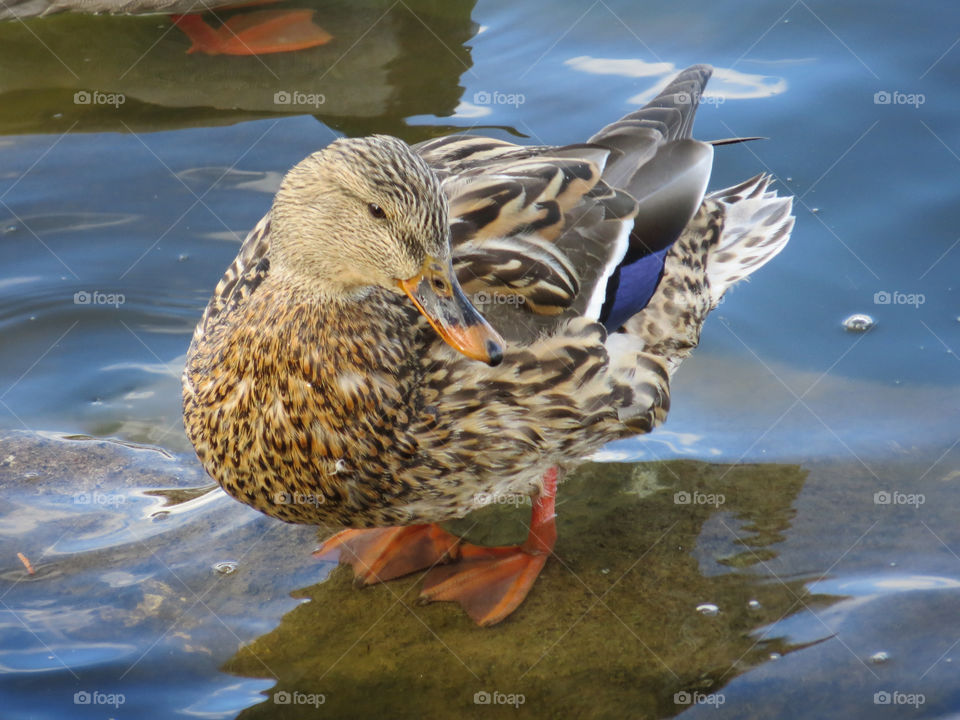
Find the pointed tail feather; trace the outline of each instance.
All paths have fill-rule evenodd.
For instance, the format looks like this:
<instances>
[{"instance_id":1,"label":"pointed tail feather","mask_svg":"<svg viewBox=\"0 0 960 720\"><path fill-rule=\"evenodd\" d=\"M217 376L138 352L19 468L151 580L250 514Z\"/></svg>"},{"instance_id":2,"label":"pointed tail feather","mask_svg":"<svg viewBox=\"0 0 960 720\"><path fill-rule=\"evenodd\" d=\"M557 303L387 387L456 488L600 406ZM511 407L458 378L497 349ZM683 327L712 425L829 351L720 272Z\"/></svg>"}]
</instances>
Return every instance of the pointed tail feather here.
<instances>
[{"instance_id":1,"label":"pointed tail feather","mask_svg":"<svg viewBox=\"0 0 960 720\"><path fill-rule=\"evenodd\" d=\"M640 339L646 352L664 358L671 374L698 344L702 325L708 313L715 308L729 287L758 269L780 252L789 240L794 221L791 197L780 197L768 188L772 181L769 175L759 175L743 183L708 195L700 209L667 255L662 278L648 305L624 324L624 331Z\"/></svg>"},{"instance_id":2,"label":"pointed tail feather","mask_svg":"<svg viewBox=\"0 0 960 720\"><path fill-rule=\"evenodd\" d=\"M717 244L709 254L707 268L712 304L714 308L732 285L756 271L780 252L788 242L795 219L792 213L792 197L779 197L775 191L769 189L773 179L769 175L761 174L736 186L711 193L708 198L719 202L724 211L723 229Z\"/></svg>"}]
</instances>

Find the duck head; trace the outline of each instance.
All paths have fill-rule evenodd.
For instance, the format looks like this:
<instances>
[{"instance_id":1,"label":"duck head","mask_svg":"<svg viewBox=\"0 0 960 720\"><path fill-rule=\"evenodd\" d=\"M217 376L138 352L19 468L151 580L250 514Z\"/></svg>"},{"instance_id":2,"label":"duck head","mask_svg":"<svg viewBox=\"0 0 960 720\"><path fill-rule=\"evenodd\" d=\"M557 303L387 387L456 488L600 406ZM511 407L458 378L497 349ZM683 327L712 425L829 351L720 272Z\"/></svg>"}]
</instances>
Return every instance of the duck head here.
<instances>
[{"instance_id":1,"label":"duck head","mask_svg":"<svg viewBox=\"0 0 960 720\"><path fill-rule=\"evenodd\" d=\"M505 342L468 301L452 269L447 201L436 175L405 142L388 136L375 136L339 140L302 161L287 174L275 199L271 215L271 267L283 272L285 280L333 302L360 302L374 287L405 294L447 344L469 357L495 366L502 358Z\"/></svg>"}]
</instances>

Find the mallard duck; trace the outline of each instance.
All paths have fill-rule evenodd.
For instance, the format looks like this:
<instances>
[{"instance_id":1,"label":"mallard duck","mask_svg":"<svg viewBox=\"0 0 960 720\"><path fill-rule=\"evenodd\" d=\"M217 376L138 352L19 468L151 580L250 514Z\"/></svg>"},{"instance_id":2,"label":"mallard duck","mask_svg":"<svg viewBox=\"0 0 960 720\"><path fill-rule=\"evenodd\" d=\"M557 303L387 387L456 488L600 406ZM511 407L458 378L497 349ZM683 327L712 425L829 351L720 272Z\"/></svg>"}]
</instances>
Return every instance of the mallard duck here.
<instances>
[{"instance_id":1,"label":"mallard duck","mask_svg":"<svg viewBox=\"0 0 960 720\"><path fill-rule=\"evenodd\" d=\"M313 22L314 10L261 10L233 16L215 28L205 22L200 13L238 7L236 0L3 0L0 4L0 20L17 19L67 12L94 14L150 14L161 13L170 15L172 22L186 34L193 44L186 52L195 53L237 55L255 55L300 50L324 44L331 40L332 36ZM276 2L280 0L255 0L238 5L250 5Z\"/></svg>"},{"instance_id":2,"label":"mallard duck","mask_svg":"<svg viewBox=\"0 0 960 720\"><path fill-rule=\"evenodd\" d=\"M230 495L268 515L292 523L333 523L347 528L323 544L320 554L338 550L363 585L426 569L423 599L458 601L481 626L500 622L522 603L555 544L555 491L559 477L610 441L651 431L666 419L671 375L698 343L702 322L731 285L760 268L787 244L793 224L790 197L777 197L766 174L707 195L714 146L691 138L692 120L711 68L700 64L683 71L649 104L599 131L583 145L527 147L485 137L454 135L413 145L385 136L339 139L288 172L267 215L254 228L219 284L193 336L183 377L185 426L202 464ZM504 496L533 498L529 538L520 546L491 548L468 544L436 525Z\"/></svg>"}]
</instances>

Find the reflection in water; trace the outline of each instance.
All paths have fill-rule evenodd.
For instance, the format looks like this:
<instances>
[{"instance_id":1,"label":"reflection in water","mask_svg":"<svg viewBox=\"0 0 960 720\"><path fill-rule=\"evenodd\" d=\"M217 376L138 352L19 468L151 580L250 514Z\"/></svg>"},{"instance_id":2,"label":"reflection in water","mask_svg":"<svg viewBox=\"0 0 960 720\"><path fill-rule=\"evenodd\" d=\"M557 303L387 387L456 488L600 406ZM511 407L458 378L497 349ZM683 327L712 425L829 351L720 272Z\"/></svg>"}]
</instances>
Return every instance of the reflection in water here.
<instances>
[{"instance_id":1,"label":"reflection in water","mask_svg":"<svg viewBox=\"0 0 960 720\"><path fill-rule=\"evenodd\" d=\"M455 605L417 605L417 576L358 591L351 586L349 571L335 570L329 582L295 591L294 596L311 600L284 617L279 627L239 651L223 668L243 676L264 677L266 664L278 683L265 702L242 713L243 718L298 717L294 709L281 706L287 698L324 695L324 712L337 717L379 716L388 707L391 716L441 717L488 710L474 707L475 692L521 694L539 717L620 717L627 706L636 717L671 716L685 709L674 702L674 693L712 693L774 652L786 655L793 647L774 637L757 640L749 632L799 609L798 597L810 602L801 578L771 583L759 564L775 555L793 516L792 504L804 483L806 472L796 466L778 465L732 467L682 461L656 464L597 464L585 466L565 483L560 496L557 559L550 561L524 605L506 623L480 631ZM477 543L500 544L523 538L525 514L489 507L453 525ZM724 538L708 529L717 517L728 530ZM705 604L717 605L717 613L697 612Z\"/></svg>"},{"instance_id":2,"label":"reflection in water","mask_svg":"<svg viewBox=\"0 0 960 720\"><path fill-rule=\"evenodd\" d=\"M558 508L561 535L556 553L524 605L504 624L480 631L455 605L418 606L416 576L357 591L348 571L320 562L309 555L320 539L315 528L279 524L215 492L196 461L137 444L10 432L0 438L0 558L7 559L0 576L0 662L6 717L88 717L72 704L75 691L124 694L123 717L168 717L180 712L208 717L304 717L292 698L322 698L330 717L479 716L490 709L473 704L476 692L522 695L538 717L622 717L627 706L640 718L705 713L712 718L874 717L873 693L898 689L935 698L950 683L960 595L956 557L947 551L960 543L952 514L959 493L936 472L921 484L905 485L925 468L886 467L879 482L924 493L927 511L874 502L878 479L859 466L729 465L694 462L588 464L566 481ZM527 509L490 506L453 527L477 543L502 544L523 537ZM721 696L725 704L692 706L685 698ZM30 576L16 554L24 553L37 572ZM815 704L807 698L813 686L822 689Z\"/></svg>"},{"instance_id":3,"label":"reflection in water","mask_svg":"<svg viewBox=\"0 0 960 720\"><path fill-rule=\"evenodd\" d=\"M278 7L316 7L316 20L335 37L329 44L300 51L255 57L185 55L187 39L170 31L170 21L162 16L117 17L69 15L33 19L25 22L0 22L0 112L0 134L99 131L139 131L224 124L281 114L313 114L330 126L351 135L379 132L401 133L405 116L452 113L460 97L459 76L471 66L470 51L464 45L476 31L470 18L473 0L350 3L295 0Z\"/></svg>"},{"instance_id":4,"label":"reflection in water","mask_svg":"<svg viewBox=\"0 0 960 720\"><path fill-rule=\"evenodd\" d=\"M4 698L3 717L169 717L187 709L207 718L230 718L257 699L264 681L240 681L217 674L215 667L243 641L266 631L293 604L285 593L264 592L257 607L255 588L296 577L302 583L316 579L319 568L288 548L312 547L313 529L280 525L239 508L219 491L209 493L209 481L194 459L184 462L156 449L78 436L73 439L9 432L0 439L0 485L4 490L4 504L0 511L0 557L6 558L0 578L0 692ZM77 691L124 697L120 707L80 707L73 702ZM237 562L237 570L226 577L214 569L221 560ZM15 555L19 552L29 558L37 573L29 576ZM255 546L264 556L252 573L248 551Z\"/></svg>"},{"instance_id":5,"label":"reflection in water","mask_svg":"<svg viewBox=\"0 0 960 720\"><path fill-rule=\"evenodd\" d=\"M681 68L670 62L650 62L635 58L619 59L579 56L565 61L566 65L576 70L594 74L616 75L633 78L661 77L661 81L629 99L629 103L643 105L658 94ZM787 82L785 78L746 73L731 68L715 67L709 87L703 98L704 103L767 97L781 94L787 90Z\"/></svg>"}]
</instances>

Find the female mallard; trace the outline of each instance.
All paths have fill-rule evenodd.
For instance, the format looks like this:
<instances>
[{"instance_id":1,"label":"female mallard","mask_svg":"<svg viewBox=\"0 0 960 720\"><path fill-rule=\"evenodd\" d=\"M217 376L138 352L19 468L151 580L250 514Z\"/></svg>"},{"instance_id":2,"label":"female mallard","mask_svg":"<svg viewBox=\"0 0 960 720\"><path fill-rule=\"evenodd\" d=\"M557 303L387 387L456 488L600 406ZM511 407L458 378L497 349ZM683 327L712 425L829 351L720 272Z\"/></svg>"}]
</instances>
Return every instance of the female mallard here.
<instances>
[{"instance_id":1,"label":"female mallard","mask_svg":"<svg viewBox=\"0 0 960 720\"><path fill-rule=\"evenodd\" d=\"M786 245L793 223L790 198L777 198L765 175L705 196L714 148L691 138L692 118L711 69L696 65L683 72L647 106L606 127L584 144L561 147L522 147L494 139L459 135L410 146L388 136L339 140L300 163L286 176L270 211L253 230L219 284L194 335L183 376L186 429L205 468L232 496L273 517L296 523L334 523L367 530L345 530L327 542L320 552L339 548L362 584L383 581L426 567L425 599L458 601L480 625L498 623L522 602L555 542L554 499L557 475L612 440L650 431L667 417L670 375L697 344L702 322L730 286L767 262ZM466 544L435 525L508 493L534 496L529 539L518 547L490 548ZM497 330L473 308L468 293Z\"/></svg>"}]
</instances>

